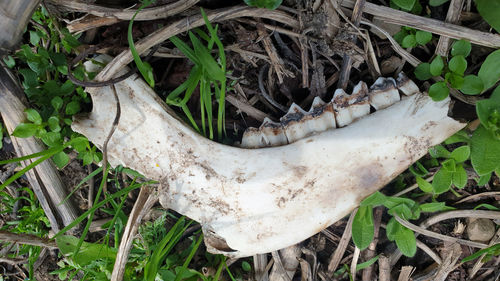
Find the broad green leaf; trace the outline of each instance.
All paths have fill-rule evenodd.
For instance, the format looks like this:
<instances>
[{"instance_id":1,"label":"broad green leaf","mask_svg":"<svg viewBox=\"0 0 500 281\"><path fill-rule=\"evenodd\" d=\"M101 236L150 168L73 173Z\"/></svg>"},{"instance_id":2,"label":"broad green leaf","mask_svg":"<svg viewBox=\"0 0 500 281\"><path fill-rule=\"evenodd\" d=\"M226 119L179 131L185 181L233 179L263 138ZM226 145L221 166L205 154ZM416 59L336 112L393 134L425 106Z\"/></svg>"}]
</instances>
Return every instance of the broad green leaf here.
<instances>
[{"instance_id":1,"label":"broad green leaf","mask_svg":"<svg viewBox=\"0 0 500 281\"><path fill-rule=\"evenodd\" d=\"M23 83L22 82L24 88L26 89L38 86L39 85L38 80L38 76L35 72L30 69L20 69L19 72L23 77L24 78Z\"/></svg>"},{"instance_id":2,"label":"broad green leaf","mask_svg":"<svg viewBox=\"0 0 500 281\"><path fill-rule=\"evenodd\" d=\"M33 136L37 131L39 128L39 126L35 124L29 123L20 123L15 129L12 134L13 136L21 138L25 138Z\"/></svg>"},{"instance_id":3,"label":"broad green leaf","mask_svg":"<svg viewBox=\"0 0 500 281\"><path fill-rule=\"evenodd\" d=\"M439 6L449 1L450 0L430 0L429 3L430 6Z\"/></svg>"},{"instance_id":4,"label":"broad green leaf","mask_svg":"<svg viewBox=\"0 0 500 281\"><path fill-rule=\"evenodd\" d=\"M367 248L373 239L374 234L373 211L371 206L361 206L358 210L354 218L352 226L352 238L355 245L361 250Z\"/></svg>"},{"instance_id":5,"label":"broad green leaf","mask_svg":"<svg viewBox=\"0 0 500 281\"><path fill-rule=\"evenodd\" d=\"M35 31L29 31L30 37L30 42L33 46L37 46L40 40L40 38L39 34Z\"/></svg>"},{"instance_id":6,"label":"broad green leaf","mask_svg":"<svg viewBox=\"0 0 500 281\"><path fill-rule=\"evenodd\" d=\"M61 137L61 134L57 132L47 132L41 136L42 141L48 146L51 147L58 146L62 145L63 141Z\"/></svg>"},{"instance_id":7,"label":"broad green leaf","mask_svg":"<svg viewBox=\"0 0 500 281\"><path fill-rule=\"evenodd\" d=\"M449 89L445 82L443 81L433 84L429 89L429 96L435 101L440 101L445 99L449 94Z\"/></svg>"},{"instance_id":8,"label":"broad green leaf","mask_svg":"<svg viewBox=\"0 0 500 281\"><path fill-rule=\"evenodd\" d=\"M400 204L398 205L393 207L388 210L388 213L391 215L397 215L405 219L410 219L413 217L413 213L411 207L406 204Z\"/></svg>"},{"instance_id":9,"label":"broad green leaf","mask_svg":"<svg viewBox=\"0 0 500 281\"><path fill-rule=\"evenodd\" d=\"M481 124L476 130L473 135L471 139L471 161L472 165L477 173L481 176L490 173L496 169L500 167L500 140L494 137L492 133L483 126Z\"/></svg>"},{"instance_id":10,"label":"broad green leaf","mask_svg":"<svg viewBox=\"0 0 500 281\"><path fill-rule=\"evenodd\" d=\"M410 11L414 7L416 0L393 0L391 1L399 7L405 10Z\"/></svg>"},{"instance_id":11,"label":"broad green leaf","mask_svg":"<svg viewBox=\"0 0 500 281\"><path fill-rule=\"evenodd\" d=\"M79 102L75 101L70 101L66 106L65 113L68 115L73 115L79 112L80 110L80 106Z\"/></svg>"},{"instance_id":12,"label":"broad green leaf","mask_svg":"<svg viewBox=\"0 0 500 281\"><path fill-rule=\"evenodd\" d=\"M479 13L484 20L492 27L498 32L500 33L500 0L475 0L476 6Z\"/></svg>"},{"instance_id":13,"label":"broad green leaf","mask_svg":"<svg viewBox=\"0 0 500 281\"><path fill-rule=\"evenodd\" d=\"M430 64L428 63L422 63L415 68L414 73L417 79L424 81L429 79L432 78L432 75L430 71Z\"/></svg>"},{"instance_id":14,"label":"broad green leaf","mask_svg":"<svg viewBox=\"0 0 500 281\"><path fill-rule=\"evenodd\" d=\"M412 257L415 255L417 247L416 246L416 240L415 235L412 230L409 229L403 226L401 226L395 236L395 241L398 248L404 255L408 257Z\"/></svg>"},{"instance_id":15,"label":"broad green leaf","mask_svg":"<svg viewBox=\"0 0 500 281\"><path fill-rule=\"evenodd\" d=\"M402 47L407 48L411 48L416 46L417 45L416 36L412 34L408 34L410 35L405 36L402 41Z\"/></svg>"},{"instance_id":16,"label":"broad green leaf","mask_svg":"<svg viewBox=\"0 0 500 281\"><path fill-rule=\"evenodd\" d=\"M445 139L445 144L447 144L447 145L461 142L468 143L470 142L470 138L468 134L468 133L463 130L462 130L449 137L446 141Z\"/></svg>"},{"instance_id":17,"label":"broad green leaf","mask_svg":"<svg viewBox=\"0 0 500 281\"><path fill-rule=\"evenodd\" d=\"M417 43L421 45L425 45L426 44L432 40L432 33L425 31L420 31L420 30L415 33Z\"/></svg>"},{"instance_id":18,"label":"broad green leaf","mask_svg":"<svg viewBox=\"0 0 500 281\"><path fill-rule=\"evenodd\" d=\"M39 125L42 123L42 119L39 113L34 109L33 109L29 108L31 109L26 109L24 112L26 113L27 119L37 125Z\"/></svg>"},{"instance_id":19,"label":"broad green leaf","mask_svg":"<svg viewBox=\"0 0 500 281\"><path fill-rule=\"evenodd\" d=\"M484 186L489 183L490 180L492 175L492 172L491 172L489 173L488 173L479 177L479 179L477 181L477 185L481 187L482 186Z\"/></svg>"},{"instance_id":20,"label":"broad green leaf","mask_svg":"<svg viewBox=\"0 0 500 281\"><path fill-rule=\"evenodd\" d=\"M60 132L61 130L61 128L59 124L59 118L55 116L50 116L48 120L48 125L51 131L54 132Z\"/></svg>"},{"instance_id":21,"label":"broad green leaf","mask_svg":"<svg viewBox=\"0 0 500 281\"><path fill-rule=\"evenodd\" d=\"M7 57L6 55L3 59L4 62L8 68L13 68L16 64L16 63L13 57L9 55Z\"/></svg>"},{"instance_id":22,"label":"broad green leaf","mask_svg":"<svg viewBox=\"0 0 500 281\"><path fill-rule=\"evenodd\" d=\"M448 82L452 88L459 89L463 86L464 82L464 78L463 75L452 72L449 72L445 74L445 78Z\"/></svg>"},{"instance_id":23,"label":"broad green leaf","mask_svg":"<svg viewBox=\"0 0 500 281\"><path fill-rule=\"evenodd\" d=\"M460 89L461 92L468 95L477 95L481 93L484 87L483 82L478 76L474 75L468 75L464 77L464 81L462 86Z\"/></svg>"},{"instance_id":24,"label":"broad green leaf","mask_svg":"<svg viewBox=\"0 0 500 281\"><path fill-rule=\"evenodd\" d=\"M430 72L432 75L433 76L437 76L441 75L442 71L444 67L444 63L442 57L440 56L436 56L433 60L430 65Z\"/></svg>"},{"instance_id":25,"label":"broad green leaf","mask_svg":"<svg viewBox=\"0 0 500 281\"><path fill-rule=\"evenodd\" d=\"M387 237L390 241L394 241L396 237L397 232L399 231L402 226L399 222L398 223L394 217L392 217L389 221L386 226L386 233Z\"/></svg>"},{"instance_id":26,"label":"broad green leaf","mask_svg":"<svg viewBox=\"0 0 500 281\"><path fill-rule=\"evenodd\" d=\"M394 33L393 37L396 41L398 43L401 45L403 40L408 34L408 33L405 29L401 28L401 30L395 34Z\"/></svg>"},{"instance_id":27,"label":"broad green leaf","mask_svg":"<svg viewBox=\"0 0 500 281\"><path fill-rule=\"evenodd\" d=\"M75 137L77 138L73 138L70 142L71 147L72 147L78 152L84 152L89 145L89 142L87 138L83 137Z\"/></svg>"},{"instance_id":28,"label":"broad green leaf","mask_svg":"<svg viewBox=\"0 0 500 281\"><path fill-rule=\"evenodd\" d=\"M458 188L464 188L467 183L468 178L467 173L463 166L463 164L459 163L461 164L457 164L456 167L455 172L453 172L452 179L452 183Z\"/></svg>"},{"instance_id":29,"label":"broad green leaf","mask_svg":"<svg viewBox=\"0 0 500 281\"><path fill-rule=\"evenodd\" d=\"M451 52L452 56L456 56L461 55L464 57L466 57L470 54L471 48L471 43L468 41L462 39L457 41L452 45L452 47Z\"/></svg>"},{"instance_id":30,"label":"broad green leaf","mask_svg":"<svg viewBox=\"0 0 500 281\"><path fill-rule=\"evenodd\" d=\"M383 194L381 192L377 191L366 198L361 202L360 206L369 206L374 207L379 206L384 204L387 199L387 197Z\"/></svg>"},{"instance_id":31,"label":"broad green leaf","mask_svg":"<svg viewBox=\"0 0 500 281\"><path fill-rule=\"evenodd\" d=\"M422 178L417 176L416 179L416 181L420 189L424 192L428 193L432 193L433 192L433 188L432 184L428 182Z\"/></svg>"},{"instance_id":32,"label":"broad green leaf","mask_svg":"<svg viewBox=\"0 0 500 281\"><path fill-rule=\"evenodd\" d=\"M444 169L449 172L455 172L456 168L456 163L454 159L447 159L441 163L443 169Z\"/></svg>"},{"instance_id":33,"label":"broad green leaf","mask_svg":"<svg viewBox=\"0 0 500 281\"><path fill-rule=\"evenodd\" d=\"M283 0L244 0L244 1L248 6L252 6L260 8L265 8L273 10L277 8L281 5L282 1Z\"/></svg>"},{"instance_id":34,"label":"broad green leaf","mask_svg":"<svg viewBox=\"0 0 500 281\"><path fill-rule=\"evenodd\" d=\"M455 161L459 163L464 162L469 159L470 153L470 148L468 145L464 145L453 150L450 155L451 158L455 159Z\"/></svg>"},{"instance_id":35,"label":"broad green leaf","mask_svg":"<svg viewBox=\"0 0 500 281\"><path fill-rule=\"evenodd\" d=\"M434 212L452 210L456 208L445 206L447 205L443 202L434 202L432 203L425 203L420 205L419 207L422 213L423 212L430 212L430 213Z\"/></svg>"},{"instance_id":36,"label":"broad green leaf","mask_svg":"<svg viewBox=\"0 0 500 281\"><path fill-rule=\"evenodd\" d=\"M79 238L72 236L63 235L58 237L55 239L59 249L65 256L69 256L76 263L81 266L84 266L96 260L105 258L113 260L116 258L117 250L109 247L103 244L83 242L80 248L76 257L71 254L75 253Z\"/></svg>"},{"instance_id":37,"label":"broad green leaf","mask_svg":"<svg viewBox=\"0 0 500 281\"><path fill-rule=\"evenodd\" d=\"M434 189L434 193L437 194L441 194L448 191L451 186L452 182L452 173L445 170L445 169L441 168L435 175L432 184Z\"/></svg>"},{"instance_id":38,"label":"broad green leaf","mask_svg":"<svg viewBox=\"0 0 500 281\"><path fill-rule=\"evenodd\" d=\"M467 67L467 62L464 56L462 55L458 55L451 58L451 59L448 64L449 69L453 72L460 75L463 75Z\"/></svg>"},{"instance_id":39,"label":"broad green leaf","mask_svg":"<svg viewBox=\"0 0 500 281\"><path fill-rule=\"evenodd\" d=\"M494 86L496 82L500 79L500 67L498 67L500 64L500 50L496 50L487 56L480 69L477 75L482 79L484 87L483 92ZM500 0L494 0L494 2L499 2ZM490 0L486 0L487 3Z\"/></svg>"},{"instance_id":40,"label":"broad green leaf","mask_svg":"<svg viewBox=\"0 0 500 281\"><path fill-rule=\"evenodd\" d=\"M437 158L447 158L451 157L451 153L443 146L441 145L437 145L433 147L432 146L429 150L429 153L432 157Z\"/></svg>"},{"instance_id":41,"label":"broad green leaf","mask_svg":"<svg viewBox=\"0 0 500 281\"><path fill-rule=\"evenodd\" d=\"M250 272L252 269L252 267L248 262L244 261L243 261L241 265L243 270L247 272Z\"/></svg>"},{"instance_id":42,"label":"broad green leaf","mask_svg":"<svg viewBox=\"0 0 500 281\"><path fill-rule=\"evenodd\" d=\"M69 161L69 156L63 151L61 151L53 156L52 158L57 167L60 169L64 168L64 167Z\"/></svg>"},{"instance_id":43,"label":"broad green leaf","mask_svg":"<svg viewBox=\"0 0 500 281\"><path fill-rule=\"evenodd\" d=\"M407 198L397 197L387 197L387 199L383 204L386 208L391 209L397 206L397 205L404 204L411 208L416 204L415 201L412 200Z\"/></svg>"},{"instance_id":44,"label":"broad green leaf","mask_svg":"<svg viewBox=\"0 0 500 281\"><path fill-rule=\"evenodd\" d=\"M493 135L498 139L500 139L500 85L494 91L490 98L482 100L476 102L476 111L480 121L483 126L492 132Z\"/></svg>"}]
</instances>

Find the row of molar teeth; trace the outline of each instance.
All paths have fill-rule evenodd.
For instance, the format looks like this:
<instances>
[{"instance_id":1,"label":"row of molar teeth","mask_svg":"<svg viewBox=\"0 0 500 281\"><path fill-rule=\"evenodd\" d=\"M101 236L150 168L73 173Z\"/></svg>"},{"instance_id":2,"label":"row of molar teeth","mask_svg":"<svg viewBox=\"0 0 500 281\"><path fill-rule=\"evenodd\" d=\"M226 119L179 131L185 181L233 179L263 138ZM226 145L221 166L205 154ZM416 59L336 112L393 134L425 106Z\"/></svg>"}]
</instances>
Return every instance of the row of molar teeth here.
<instances>
[{"instance_id":1,"label":"row of molar teeth","mask_svg":"<svg viewBox=\"0 0 500 281\"><path fill-rule=\"evenodd\" d=\"M384 109L399 101L400 97L399 92L407 96L412 95L419 92L418 86L403 73L400 73L395 81L393 78L378 78L369 90L365 82L360 82L355 86L351 95L346 94L344 90L338 88L335 92L331 102L325 103L318 96L314 99L310 110L306 112L296 104L292 104L287 113L276 123L266 117L259 128L248 128L244 133L240 147L251 148L257 148L283 145L294 142L310 135L338 127L343 127L348 125L358 119L369 114L371 106L376 110Z\"/></svg>"}]
</instances>

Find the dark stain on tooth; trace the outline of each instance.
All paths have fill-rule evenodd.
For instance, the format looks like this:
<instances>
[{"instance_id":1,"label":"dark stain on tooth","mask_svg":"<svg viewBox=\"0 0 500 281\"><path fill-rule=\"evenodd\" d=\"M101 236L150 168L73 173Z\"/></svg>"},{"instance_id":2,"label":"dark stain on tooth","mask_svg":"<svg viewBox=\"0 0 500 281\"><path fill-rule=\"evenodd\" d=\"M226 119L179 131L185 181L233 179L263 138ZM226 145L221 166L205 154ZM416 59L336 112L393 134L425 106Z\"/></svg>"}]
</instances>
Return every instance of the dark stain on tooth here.
<instances>
[{"instance_id":1,"label":"dark stain on tooth","mask_svg":"<svg viewBox=\"0 0 500 281\"><path fill-rule=\"evenodd\" d=\"M388 91L386 90L394 89L396 85L394 79L392 78L384 78L380 79L380 77L370 88L370 89L372 92L381 91Z\"/></svg>"},{"instance_id":2,"label":"dark stain on tooth","mask_svg":"<svg viewBox=\"0 0 500 281\"><path fill-rule=\"evenodd\" d=\"M299 112L295 112L293 113L289 113L284 116L283 117L281 120L282 125L285 126L293 122L300 122L301 120L304 116L304 114Z\"/></svg>"}]
</instances>

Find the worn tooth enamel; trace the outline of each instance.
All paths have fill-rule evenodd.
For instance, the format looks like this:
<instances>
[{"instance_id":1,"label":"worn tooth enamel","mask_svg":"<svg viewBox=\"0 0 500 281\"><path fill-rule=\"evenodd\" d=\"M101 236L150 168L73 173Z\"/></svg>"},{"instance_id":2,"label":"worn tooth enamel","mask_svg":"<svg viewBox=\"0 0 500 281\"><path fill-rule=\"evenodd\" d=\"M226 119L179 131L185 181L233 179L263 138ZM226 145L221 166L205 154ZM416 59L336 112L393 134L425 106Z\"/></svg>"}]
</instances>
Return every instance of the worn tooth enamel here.
<instances>
[{"instance_id":1,"label":"worn tooth enamel","mask_svg":"<svg viewBox=\"0 0 500 281\"><path fill-rule=\"evenodd\" d=\"M262 137L263 137L265 142L267 145L265 146L277 146L284 145L288 143L287 138L284 132L284 130L281 124L281 123L274 122L268 118L266 117L263 122L259 129L262 133Z\"/></svg>"},{"instance_id":2,"label":"worn tooth enamel","mask_svg":"<svg viewBox=\"0 0 500 281\"><path fill-rule=\"evenodd\" d=\"M242 138L241 147L244 148L257 148L266 147L267 145L263 136L262 131L258 128L250 127L245 130L245 131Z\"/></svg>"},{"instance_id":3,"label":"worn tooth enamel","mask_svg":"<svg viewBox=\"0 0 500 281\"><path fill-rule=\"evenodd\" d=\"M327 103L327 104L318 97L315 97L312 104L311 108L306 116L305 115L304 121L308 126L311 133L316 133L324 131L329 129L336 128L335 114L332 103Z\"/></svg>"},{"instance_id":4,"label":"worn tooth enamel","mask_svg":"<svg viewBox=\"0 0 500 281\"><path fill-rule=\"evenodd\" d=\"M309 129L307 124L301 120L308 114L301 108L297 104L293 103L288 111L286 115L283 116L280 120L289 143L292 143L303 138L311 133Z\"/></svg>"},{"instance_id":5,"label":"worn tooth enamel","mask_svg":"<svg viewBox=\"0 0 500 281\"><path fill-rule=\"evenodd\" d=\"M370 92L369 94L370 100L370 104L377 110L386 108L400 100L400 96L398 91L396 88L396 83L393 78L389 78L379 77L375 82L370 88Z\"/></svg>"},{"instance_id":6,"label":"worn tooth enamel","mask_svg":"<svg viewBox=\"0 0 500 281\"><path fill-rule=\"evenodd\" d=\"M349 102L348 97L344 90L342 89L337 89L334 93L334 95L331 103L336 114L335 115L336 122L338 127L343 127L351 123L352 123L353 119L350 111L348 105L349 107Z\"/></svg>"},{"instance_id":7,"label":"worn tooth enamel","mask_svg":"<svg viewBox=\"0 0 500 281\"><path fill-rule=\"evenodd\" d=\"M354 87L352 95L349 98L349 109L351 113L352 119L354 121L360 118L369 114L370 112L370 105L368 95L368 88L366 84L362 80Z\"/></svg>"},{"instance_id":8,"label":"worn tooth enamel","mask_svg":"<svg viewBox=\"0 0 500 281\"><path fill-rule=\"evenodd\" d=\"M409 96L420 92L420 91L417 85L402 72L400 72L396 80L396 83L397 87L404 95Z\"/></svg>"}]
</instances>

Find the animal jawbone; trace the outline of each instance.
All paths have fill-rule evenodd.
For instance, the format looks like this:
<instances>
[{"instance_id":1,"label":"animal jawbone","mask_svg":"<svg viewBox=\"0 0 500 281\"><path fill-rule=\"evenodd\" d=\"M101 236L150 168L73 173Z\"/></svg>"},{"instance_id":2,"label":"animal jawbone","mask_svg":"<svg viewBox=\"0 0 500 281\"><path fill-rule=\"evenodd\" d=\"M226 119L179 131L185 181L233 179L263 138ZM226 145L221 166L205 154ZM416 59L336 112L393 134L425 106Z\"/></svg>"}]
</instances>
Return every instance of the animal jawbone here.
<instances>
[{"instance_id":1,"label":"animal jawbone","mask_svg":"<svg viewBox=\"0 0 500 281\"><path fill-rule=\"evenodd\" d=\"M143 80L135 75L116 84L122 112L118 126L108 145L108 159L111 165L122 165L135 169L147 177L160 181L163 188L159 193L161 204L199 222L202 226L208 251L239 257L269 252L295 244L315 234L348 214L367 196L384 186L427 152L428 148L441 142L462 128L463 124L447 116L450 101L433 102L428 96L420 93L415 85L404 77L395 82L384 80L369 89L361 83L352 96L338 91L329 104L317 99L308 113L294 105L278 124L267 119L259 129L249 129L241 144L248 147L279 146L251 149L223 145L204 138L182 123ZM72 128L85 136L96 145L102 146L112 125L116 110L116 105L110 87L87 89L93 100L93 110L86 118L75 118ZM363 117L366 112L366 104L381 109ZM378 84L389 84L391 93L387 94ZM396 89L407 95L400 99Z\"/></svg>"}]
</instances>

